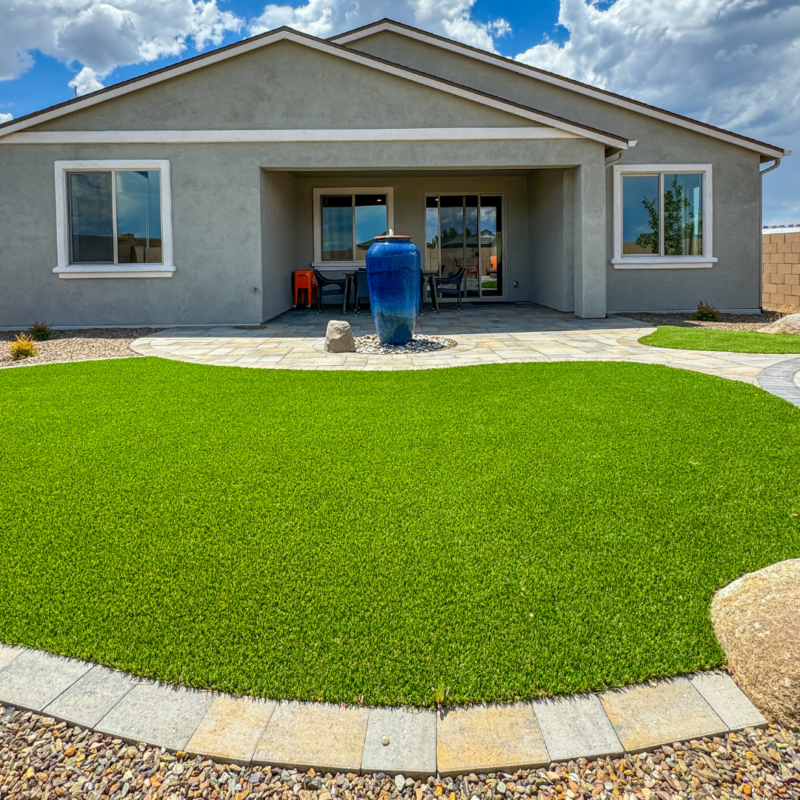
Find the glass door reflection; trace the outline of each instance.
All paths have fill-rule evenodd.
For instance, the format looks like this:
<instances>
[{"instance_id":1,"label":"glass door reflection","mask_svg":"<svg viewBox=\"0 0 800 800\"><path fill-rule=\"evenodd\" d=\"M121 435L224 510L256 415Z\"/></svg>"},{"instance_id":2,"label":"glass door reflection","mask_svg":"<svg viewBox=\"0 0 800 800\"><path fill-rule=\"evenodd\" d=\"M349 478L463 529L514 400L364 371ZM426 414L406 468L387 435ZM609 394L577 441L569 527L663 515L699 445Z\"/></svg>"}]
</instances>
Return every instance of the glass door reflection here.
<instances>
[{"instance_id":1,"label":"glass door reflection","mask_svg":"<svg viewBox=\"0 0 800 800\"><path fill-rule=\"evenodd\" d=\"M465 297L503 297L503 232L502 199L501 195L428 195L426 199L426 269L436 270L444 277L456 274L462 267L465 271L464 286Z\"/></svg>"}]
</instances>

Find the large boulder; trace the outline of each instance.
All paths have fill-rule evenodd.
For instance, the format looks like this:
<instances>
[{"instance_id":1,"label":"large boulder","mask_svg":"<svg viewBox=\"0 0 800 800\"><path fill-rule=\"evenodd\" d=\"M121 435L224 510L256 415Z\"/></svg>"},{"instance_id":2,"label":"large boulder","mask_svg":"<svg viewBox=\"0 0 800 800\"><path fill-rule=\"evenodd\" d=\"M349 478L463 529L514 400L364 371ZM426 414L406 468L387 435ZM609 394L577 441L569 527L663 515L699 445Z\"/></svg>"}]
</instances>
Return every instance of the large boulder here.
<instances>
[{"instance_id":1,"label":"large boulder","mask_svg":"<svg viewBox=\"0 0 800 800\"><path fill-rule=\"evenodd\" d=\"M776 333L800 334L800 313L794 313L783 317L758 329L761 332L778 334Z\"/></svg>"},{"instance_id":2,"label":"large boulder","mask_svg":"<svg viewBox=\"0 0 800 800\"><path fill-rule=\"evenodd\" d=\"M326 332L325 346L324 348L326 352L335 353L352 352L356 351L355 341L350 324L345 321L330 320L328 324Z\"/></svg>"},{"instance_id":3,"label":"large boulder","mask_svg":"<svg viewBox=\"0 0 800 800\"><path fill-rule=\"evenodd\" d=\"M800 728L800 559L791 559L743 576L716 593L711 606L711 618L717 636L727 657L729 667L737 683L766 717L787 727Z\"/></svg>"}]
</instances>

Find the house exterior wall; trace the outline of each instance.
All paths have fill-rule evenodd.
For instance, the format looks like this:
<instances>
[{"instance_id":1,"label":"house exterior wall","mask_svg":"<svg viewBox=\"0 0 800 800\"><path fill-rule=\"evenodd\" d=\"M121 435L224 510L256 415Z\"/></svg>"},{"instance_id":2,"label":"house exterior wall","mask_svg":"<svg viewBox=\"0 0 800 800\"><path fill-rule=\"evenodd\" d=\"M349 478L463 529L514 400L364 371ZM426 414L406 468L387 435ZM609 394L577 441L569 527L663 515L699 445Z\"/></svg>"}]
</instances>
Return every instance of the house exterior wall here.
<instances>
[{"instance_id":1,"label":"house exterior wall","mask_svg":"<svg viewBox=\"0 0 800 800\"><path fill-rule=\"evenodd\" d=\"M797 313L800 309L800 227L777 233L773 233L766 230L763 235L762 260L763 277L762 275L763 308L788 313Z\"/></svg>"},{"instance_id":2,"label":"house exterior wall","mask_svg":"<svg viewBox=\"0 0 800 800\"><path fill-rule=\"evenodd\" d=\"M296 265L310 264L311 235L302 225L298 201L287 200L293 177L262 174L306 170L325 171L333 164L344 170L406 170L432 172L430 179L416 178L398 186L396 223L424 241L421 212L416 218L418 201L428 186L434 191L457 185L454 178L435 178L445 164L451 169L526 169L532 161L542 167L585 163L602 172L603 146L584 139L532 141L461 142L456 150L449 142L405 143L252 144L186 145L0 145L0 217L1 222L0 251L4 291L0 293L0 327L27 326L36 318L58 326L208 324L257 324L287 308L289 303L275 298L289 295L283 264L292 259L291 232L297 248ZM177 271L170 279L61 280L51 271L56 265L56 232L54 166L55 160L162 159L170 160L175 264ZM518 213L517 230L509 247L509 280L520 280L519 300L527 300L530 287L526 266L519 257L528 247L523 227L527 196L521 179L518 202L508 203L509 225ZM587 209L587 215L603 224L604 208ZM481 185L492 185L492 179L481 177Z\"/></svg>"},{"instance_id":3,"label":"house exterior wall","mask_svg":"<svg viewBox=\"0 0 800 800\"><path fill-rule=\"evenodd\" d=\"M759 155L752 151L570 91L439 47L429 45L387 30L350 43L350 47L544 111L639 141L635 147L625 151L623 164L711 164L713 168L714 198L714 255L719 261L710 269L615 270L609 261L613 251L613 190L610 169L607 176L606 197L606 274L609 311L661 311L694 309L701 298L723 309L756 311L761 305L760 288L761 237Z\"/></svg>"}]
</instances>

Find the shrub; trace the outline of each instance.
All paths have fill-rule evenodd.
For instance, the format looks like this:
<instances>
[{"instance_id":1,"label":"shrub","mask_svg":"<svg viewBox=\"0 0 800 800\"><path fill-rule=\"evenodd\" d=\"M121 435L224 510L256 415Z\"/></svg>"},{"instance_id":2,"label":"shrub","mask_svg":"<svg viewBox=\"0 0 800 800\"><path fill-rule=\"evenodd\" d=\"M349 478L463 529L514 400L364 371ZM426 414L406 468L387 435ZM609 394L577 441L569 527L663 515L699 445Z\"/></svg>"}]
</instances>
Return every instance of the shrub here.
<instances>
[{"instance_id":1,"label":"shrub","mask_svg":"<svg viewBox=\"0 0 800 800\"><path fill-rule=\"evenodd\" d=\"M717 321L719 317L717 308L713 305L701 300L698 304L695 319L705 321Z\"/></svg>"},{"instance_id":2,"label":"shrub","mask_svg":"<svg viewBox=\"0 0 800 800\"><path fill-rule=\"evenodd\" d=\"M20 332L10 346L11 355L14 360L18 360L34 356L38 354L38 348L33 339L26 334Z\"/></svg>"},{"instance_id":3,"label":"shrub","mask_svg":"<svg viewBox=\"0 0 800 800\"><path fill-rule=\"evenodd\" d=\"M50 339L52 335L52 328L47 323L43 322L34 321L34 323L28 328L27 333L33 340L42 341Z\"/></svg>"}]
</instances>

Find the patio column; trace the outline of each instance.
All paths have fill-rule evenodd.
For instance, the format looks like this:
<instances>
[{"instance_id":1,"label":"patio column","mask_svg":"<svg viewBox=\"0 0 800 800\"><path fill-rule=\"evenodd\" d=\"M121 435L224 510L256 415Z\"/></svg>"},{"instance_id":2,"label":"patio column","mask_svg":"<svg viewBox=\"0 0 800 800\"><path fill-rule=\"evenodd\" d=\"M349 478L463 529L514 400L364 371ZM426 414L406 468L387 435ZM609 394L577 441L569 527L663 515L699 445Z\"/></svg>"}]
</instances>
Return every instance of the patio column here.
<instances>
[{"instance_id":1,"label":"patio column","mask_svg":"<svg viewBox=\"0 0 800 800\"><path fill-rule=\"evenodd\" d=\"M601 149L598 157L580 164L575 170L574 217L575 246L574 251L574 314L582 318L604 318L606 313L606 189L603 152Z\"/></svg>"}]
</instances>

